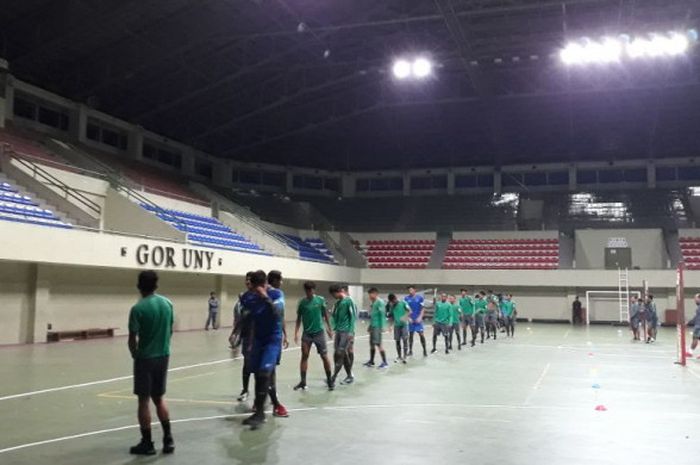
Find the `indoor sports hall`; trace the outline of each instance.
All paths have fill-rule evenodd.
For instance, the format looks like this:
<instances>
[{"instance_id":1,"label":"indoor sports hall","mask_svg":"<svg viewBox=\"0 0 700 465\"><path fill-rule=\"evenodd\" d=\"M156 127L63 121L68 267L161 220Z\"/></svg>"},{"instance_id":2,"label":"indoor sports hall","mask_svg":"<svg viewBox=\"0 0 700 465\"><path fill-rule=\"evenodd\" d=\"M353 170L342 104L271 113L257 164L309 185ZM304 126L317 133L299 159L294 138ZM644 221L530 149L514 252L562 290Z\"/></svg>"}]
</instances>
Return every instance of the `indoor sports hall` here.
<instances>
[{"instance_id":1,"label":"indoor sports hall","mask_svg":"<svg viewBox=\"0 0 700 465\"><path fill-rule=\"evenodd\" d=\"M220 464L419 464L449 462L484 464L683 464L695 461L700 405L700 171L698 164L700 13L697 1L509 0L334 0L71 1L9 0L0 9L0 459L2 465Z\"/></svg>"}]
</instances>

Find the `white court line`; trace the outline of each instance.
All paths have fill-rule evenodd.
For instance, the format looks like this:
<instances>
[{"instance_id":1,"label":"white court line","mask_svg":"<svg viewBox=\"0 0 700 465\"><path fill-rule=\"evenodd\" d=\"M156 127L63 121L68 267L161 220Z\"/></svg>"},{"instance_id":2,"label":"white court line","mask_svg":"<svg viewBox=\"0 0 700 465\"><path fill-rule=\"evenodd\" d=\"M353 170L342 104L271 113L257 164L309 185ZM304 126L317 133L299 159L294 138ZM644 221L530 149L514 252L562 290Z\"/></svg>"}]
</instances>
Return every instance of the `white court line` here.
<instances>
[{"instance_id":1,"label":"white court line","mask_svg":"<svg viewBox=\"0 0 700 465\"><path fill-rule=\"evenodd\" d=\"M478 405L462 404L446 404L432 403L428 404L412 403L404 404L380 404L337 407L315 407L288 409L290 413L323 410L363 410L373 408L377 408L390 409L408 407L455 407L485 409L537 409L560 410L581 410L581 408L574 407L530 406L505 405L491 404ZM0 449L0 454L61 442L131 429L139 428L138 424L130 425L98 430L17 445L2 449ZM251 413L241 413L239 414L230 414L179 419L175 420L171 420L171 424L183 423L200 422L221 419L247 417ZM157 426L159 422L153 422L152 425Z\"/></svg>"},{"instance_id":2,"label":"white court line","mask_svg":"<svg viewBox=\"0 0 700 465\"><path fill-rule=\"evenodd\" d=\"M133 378L133 375L127 375L118 377L82 383L43 389L39 390L20 393L0 397L0 401L8 400L55 392L104 384L131 379ZM234 361L243 360L241 355L236 357L211 361L171 368L167 372L175 372L199 367L215 365ZM301 350L300 346L296 347L289 347L281 352ZM368 338L369 335L355 337L355 340L360 339ZM334 341L328 341L328 345L333 345Z\"/></svg>"},{"instance_id":3,"label":"white court line","mask_svg":"<svg viewBox=\"0 0 700 465\"><path fill-rule=\"evenodd\" d=\"M539 389L543 380L551 367L551 363L547 363L543 370L530 391L524 402L524 405L529 405L532 397Z\"/></svg>"},{"instance_id":4,"label":"white court line","mask_svg":"<svg viewBox=\"0 0 700 465\"><path fill-rule=\"evenodd\" d=\"M571 332L571 328L567 329L563 336L563 339L566 339L570 333Z\"/></svg>"}]
</instances>

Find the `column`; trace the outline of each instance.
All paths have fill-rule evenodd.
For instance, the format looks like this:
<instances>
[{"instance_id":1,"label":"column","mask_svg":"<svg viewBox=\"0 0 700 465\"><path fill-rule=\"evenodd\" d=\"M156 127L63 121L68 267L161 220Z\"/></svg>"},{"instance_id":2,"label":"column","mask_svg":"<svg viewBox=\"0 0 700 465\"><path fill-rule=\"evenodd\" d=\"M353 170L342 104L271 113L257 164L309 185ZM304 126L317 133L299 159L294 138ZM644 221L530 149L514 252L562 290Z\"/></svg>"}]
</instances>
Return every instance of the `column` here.
<instances>
[{"instance_id":1,"label":"column","mask_svg":"<svg viewBox=\"0 0 700 465\"><path fill-rule=\"evenodd\" d=\"M654 161L649 160L646 164L647 176L647 187L651 189L655 188L656 186L656 173L655 166L653 162Z\"/></svg>"},{"instance_id":2,"label":"column","mask_svg":"<svg viewBox=\"0 0 700 465\"><path fill-rule=\"evenodd\" d=\"M14 117L14 94L13 77L9 74L5 74L6 77L4 81L4 105L2 120L3 128L6 121L12 121Z\"/></svg>"},{"instance_id":3,"label":"column","mask_svg":"<svg viewBox=\"0 0 700 465\"><path fill-rule=\"evenodd\" d=\"M447 194L450 195L454 195L455 193L455 174L452 170L447 173Z\"/></svg>"},{"instance_id":4,"label":"column","mask_svg":"<svg viewBox=\"0 0 700 465\"><path fill-rule=\"evenodd\" d=\"M354 174L350 173L343 173L341 176L341 195L345 198L355 197L356 192L356 178Z\"/></svg>"},{"instance_id":5,"label":"column","mask_svg":"<svg viewBox=\"0 0 700 465\"><path fill-rule=\"evenodd\" d=\"M286 172L286 188L285 192L288 193L292 193L294 188L293 185L293 178L294 174L289 168Z\"/></svg>"},{"instance_id":6,"label":"column","mask_svg":"<svg viewBox=\"0 0 700 465\"><path fill-rule=\"evenodd\" d=\"M38 264L33 264L30 275L31 283L31 294L26 323L26 332L23 336L27 343L45 342L47 330L52 323L53 314L51 309L50 300L50 290L49 271L46 265Z\"/></svg>"},{"instance_id":7,"label":"column","mask_svg":"<svg viewBox=\"0 0 700 465\"><path fill-rule=\"evenodd\" d=\"M568 183L570 192L571 191L575 191L577 188L577 170L575 165L571 165L568 170L569 174L569 183Z\"/></svg>"},{"instance_id":8,"label":"column","mask_svg":"<svg viewBox=\"0 0 700 465\"><path fill-rule=\"evenodd\" d=\"M144 136L141 127L136 127L129 132L128 137L128 144L127 149L129 158L139 161L143 160L143 152Z\"/></svg>"},{"instance_id":9,"label":"column","mask_svg":"<svg viewBox=\"0 0 700 465\"><path fill-rule=\"evenodd\" d=\"M226 160L221 159L217 159L212 162L213 166L213 178L212 180L215 185L222 187L230 187L232 182L232 165Z\"/></svg>"},{"instance_id":10,"label":"column","mask_svg":"<svg viewBox=\"0 0 700 465\"><path fill-rule=\"evenodd\" d=\"M404 172L403 175L403 196L410 196L410 175L408 172Z\"/></svg>"},{"instance_id":11,"label":"column","mask_svg":"<svg viewBox=\"0 0 700 465\"><path fill-rule=\"evenodd\" d=\"M193 177L195 172L194 166L195 164L195 157L192 149L188 149L182 152L182 165L181 170L182 174L189 177Z\"/></svg>"},{"instance_id":12,"label":"column","mask_svg":"<svg viewBox=\"0 0 700 465\"><path fill-rule=\"evenodd\" d=\"M87 120L88 122L87 107L82 104L77 104L75 112L74 122L71 126L72 133L71 136L77 141L82 143L86 142L87 138Z\"/></svg>"},{"instance_id":13,"label":"column","mask_svg":"<svg viewBox=\"0 0 700 465\"><path fill-rule=\"evenodd\" d=\"M494 184L493 189L495 194L500 194L502 190L502 174L499 169L498 171L493 172Z\"/></svg>"},{"instance_id":14,"label":"column","mask_svg":"<svg viewBox=\"0 0 700 465\"><path fill-rule=\"evenodd\" d=\"M229 324L232 320L229 319L232 314L228 311L233 308L234 302L228 302L228 295L225 283L225 276L221 275L215 275L215 285L214 292L216 292L220 305L217 317L218 319L217 323L220 327L224 324Z\"/></svg>"}]
</instances>

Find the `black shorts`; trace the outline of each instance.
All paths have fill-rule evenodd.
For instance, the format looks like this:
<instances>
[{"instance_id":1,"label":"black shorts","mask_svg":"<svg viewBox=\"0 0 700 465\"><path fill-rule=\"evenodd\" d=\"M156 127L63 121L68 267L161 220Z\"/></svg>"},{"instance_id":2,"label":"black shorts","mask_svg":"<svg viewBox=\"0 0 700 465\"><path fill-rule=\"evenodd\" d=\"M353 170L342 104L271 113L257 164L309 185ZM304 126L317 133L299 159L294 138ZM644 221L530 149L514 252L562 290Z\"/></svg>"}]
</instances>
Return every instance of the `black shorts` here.
<instances>
[{"instance_id":1,"label":"black shorts","mask_svg":"<svg viewBox=\"0 0 700 465\"><path fill-rule=\"evenodd\" d=\"M311 346L315 346L317 350L319 355L323 355L327 354L327 344L325 335L326 334L322 331L315 333L311 334L305 333L302 336L302 342L309 345L309 349Z\"/></svg>"},{"instance_id":2,"label":"black shorts","mask_svg":"<svg viewBox=\"0 0 700 465\"><path fill-rule=\"evenodd\" d=\"M169 361L169 356L134 360L134 394L140 397L149 397L153 398L162 397L166 391L167 377Z\"/></svg>"},{"instance_id":3,"label":"black shorts","mask_svg":"<svg viewBox=\"0 0 700 465\"><path fill-rule=\"evenodd\" d=\"M347 332L336 332L334 338L334 344L335 352L352 352L354 345L354 334Z\"/></svg>"}]
</instances>

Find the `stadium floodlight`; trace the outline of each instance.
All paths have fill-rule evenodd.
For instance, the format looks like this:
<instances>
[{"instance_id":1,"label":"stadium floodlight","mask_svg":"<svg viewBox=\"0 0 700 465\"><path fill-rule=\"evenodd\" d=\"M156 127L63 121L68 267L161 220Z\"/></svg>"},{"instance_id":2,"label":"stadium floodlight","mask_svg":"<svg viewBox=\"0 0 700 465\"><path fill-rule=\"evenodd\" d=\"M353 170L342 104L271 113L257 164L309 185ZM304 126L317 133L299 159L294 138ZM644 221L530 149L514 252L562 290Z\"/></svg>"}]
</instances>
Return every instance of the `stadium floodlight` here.
<instances>
[{"instance_id":1,"label":"stadium floodlight","mask_svg":"<svg viewBox=\"0 0 700 465\"><path fill-rule=\"evenodd\" d=\"M409 79L414 80L423 80L431 76L433 73L434 63L424 56L418 56L414 58L400 58L394 61L392 71L395 78L399 80L405 80Z\"/></svg>"},{"instance_id":2,"label":"stadium floodlight","mask_svg":"<svg viewBox=\"0 0 700 465\"><path fill-rule=\"evenodd\" d=\"M655 33L632 38L627 35L621 35L617 37L605 37L598 41L585 38L570 42L558 52L560 59L566 65L580 65L616 63L624 59L631 59L673 57L686 53L693 41L697 41L697 34L693 29L686 32Z\"/></svg>"},{"instance_id":3,"label":"stadium floodlight","mask_svg":"<svg viewBox=\"0 0 700 465\"><path fill-rule=\"evenodd\" d=\"M402 80L407 78L411 75L412 69L411 63L403 59L399 59L394 62L393 69L393 75L398 79Z\"/></svg>"},{"instance_id":4,"label":"stadium floodlight","mask_svg":"<svg viewBox=\"0 0 700 465\"><path fill-rule=\"evenodd\" d=\"M428 59L421 57L416 58L412 64L412 73L415 78L422 79L427 77L431 75L432 71L432 63Z\"/></svg>"}]
</instances>

